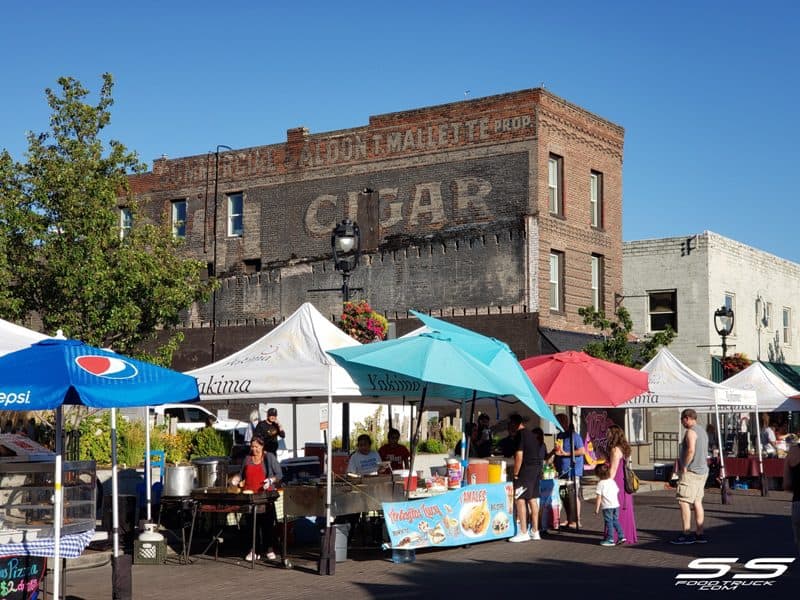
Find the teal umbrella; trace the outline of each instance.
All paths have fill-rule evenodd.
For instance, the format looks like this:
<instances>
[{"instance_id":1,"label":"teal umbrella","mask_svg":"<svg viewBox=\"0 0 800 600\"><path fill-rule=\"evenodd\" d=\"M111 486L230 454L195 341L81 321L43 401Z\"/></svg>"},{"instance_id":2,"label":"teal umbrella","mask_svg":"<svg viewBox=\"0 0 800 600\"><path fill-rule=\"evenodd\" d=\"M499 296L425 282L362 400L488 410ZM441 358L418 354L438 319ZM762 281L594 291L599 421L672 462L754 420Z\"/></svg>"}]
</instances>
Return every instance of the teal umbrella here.
<instances>
[{"instance_id":1,"label":"teal umbrella","mask_svg":"<svg viewBox=\"0 0 800 600\"><path fill-rule=\"evenodd\" d=\"M453 343L478 360L503 379L506 394L515 396L539 416L551 422L560 430L561 428L541 394L535 387L509 346L501 341L416 311L410 312L419 319L432 331L437 331L449 337Z\"/></svg>"}]
</instances>

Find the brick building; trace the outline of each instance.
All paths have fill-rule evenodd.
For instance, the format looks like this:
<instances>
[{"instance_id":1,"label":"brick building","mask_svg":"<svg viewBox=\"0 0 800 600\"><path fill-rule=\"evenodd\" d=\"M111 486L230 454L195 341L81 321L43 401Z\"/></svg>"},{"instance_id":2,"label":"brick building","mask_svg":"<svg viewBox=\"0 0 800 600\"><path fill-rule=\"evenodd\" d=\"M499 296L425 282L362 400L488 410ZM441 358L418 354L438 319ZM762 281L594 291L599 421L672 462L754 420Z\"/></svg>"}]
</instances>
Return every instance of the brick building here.
<instances>
[{"instance_id":1,"label":"brick building","mask_svg":"<svg viewBox=\"0 0 800 600\"><path fill-rule=\"evenodd\" d=\"M221 336L216 358L234 350L309 299L326 314L338 313L342 297L335 292L309 293L312 289L340 287L342 281L331 260L331 231L343 217L359 222L365 241L364 255L349 284L364 289L353 296L365 299L394 321L411 308L470 318L465 324L488 333L516 331L508 341L520 357L540 352L540 332L551 352L557 332L588 333L576 310L593 303L612 311L614 294L622 290L622 188L623 128L539 88L372 117L366 126L314 135L303 128L290 129L283 143L154 162L152 172L130 177L134 194L147 205L150 219L172 222L174 234L185 237L187 255L205 262L223 281L215 301L186 312L187 340L175 367L186 368L209 363L208 326L214 311L219 329L232 330ZM512 325L498 328L503 318Z\"/></svg>"}]
</instances>

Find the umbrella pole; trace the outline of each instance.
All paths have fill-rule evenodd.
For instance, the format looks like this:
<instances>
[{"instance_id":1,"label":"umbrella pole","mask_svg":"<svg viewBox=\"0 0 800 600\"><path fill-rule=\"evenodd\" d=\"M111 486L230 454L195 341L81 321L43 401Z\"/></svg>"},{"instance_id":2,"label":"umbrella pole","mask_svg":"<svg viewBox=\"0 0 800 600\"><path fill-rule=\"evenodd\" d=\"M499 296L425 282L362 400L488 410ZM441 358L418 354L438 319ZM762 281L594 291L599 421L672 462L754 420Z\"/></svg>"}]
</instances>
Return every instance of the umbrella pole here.
<instances>
[{"instance_id":1,"label":"umbrella pole","mask_svg":"<svg viewBox=\"0 0 800 600\"><path fill-rule=\"evenodd\" d=\"M574 408L569 408L570 420L569 426L570 448L570 468L572 484L573 484L572 488L574 495L574 502L576 531L580 531L580 527L578 513L577 477L575 468L574 433L574 416L573 412ZM567 514L567 520L569 521L571 515Z\"/></svg>"},{"instance_id":2,"label":"umbrella pole","mask_svg":"<svg viewBox=\"0 0 800 600\"><path fill-rule=\"evenodd\" d=\"M151 468L151 442L149 416L149 407L145 406L144 409L146 446L145 453L145 475L146 497L146 516L148 524L152 521L152 512L151 508L152 504L152 499L151 490L152 486L151 481L152 477Z\"/></svg>"},{"instance_id":3,"label":"umbrella pole","mask_svg":"<svg viewBox=\"0 0 800 600\"><path fill-rule=\"evenodd\" d=\"M411 443L411 451L409 471L409 480L413 472L418 442L418 438L420 429L421 419L423 413L427 390L427 384L425 384L422 391L419 409L417 412L417 418ZM406 500L409 496L409 491L407 488L406 493Z\"/></svg>"},{"instance_id":4,"label":"umbrella pole","mask_svg":"<svg viewBox=\"0 0 800 600\"><path fill-rule=\"evenodd\" d=\"M54 513L53 517L54 527L54 541L55 545L54 549L53 566L53 598L56 600L60 599L61 575L60 544L61 544L62 504L62 459L63 445L62 441L63 429L63 417L62 408L60 405L56 410L56 451L54 471Z\"/></svg>"},{"instance_id":5,"label":"umbrella pole","mask_svg":"<svg viewBox=\"0 0 800 600\"><path fill-rule=\"evenodd\" d=\"M113 557L119 556L119 531L118 488L117 441L116 418L116 409L110 408L111 434L111 448L112 470L111 478L112 480L112 525L113 547Z\"/></svg>"}]
</instances>

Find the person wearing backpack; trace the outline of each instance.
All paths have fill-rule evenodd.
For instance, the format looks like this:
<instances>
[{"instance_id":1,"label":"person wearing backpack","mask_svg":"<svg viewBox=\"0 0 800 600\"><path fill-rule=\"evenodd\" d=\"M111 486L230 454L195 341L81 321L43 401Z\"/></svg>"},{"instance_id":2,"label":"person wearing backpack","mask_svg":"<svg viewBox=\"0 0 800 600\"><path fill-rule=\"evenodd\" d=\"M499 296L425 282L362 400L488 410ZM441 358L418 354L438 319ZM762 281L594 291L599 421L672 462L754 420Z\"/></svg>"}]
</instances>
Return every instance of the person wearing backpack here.
<instances>
[{"instance_id":1,"label":"person wearing backpack","mask_svg":"<svg viewBox=\"0 0 800 600\"><path fill-rule=\"evenodd\" d=\"M636 543L638 539L635 520L633 495L626 490L625 477L626 470L629 466L631 448L621 427L612 424L608 429L606 437L609 460L609 476L617 483L619 505L618 518L624 535L622 543L631 544ZM616 531L612 532L606 532L606 539L612 539L616 542L618 538Z\"/></svg>"}]
</instances>

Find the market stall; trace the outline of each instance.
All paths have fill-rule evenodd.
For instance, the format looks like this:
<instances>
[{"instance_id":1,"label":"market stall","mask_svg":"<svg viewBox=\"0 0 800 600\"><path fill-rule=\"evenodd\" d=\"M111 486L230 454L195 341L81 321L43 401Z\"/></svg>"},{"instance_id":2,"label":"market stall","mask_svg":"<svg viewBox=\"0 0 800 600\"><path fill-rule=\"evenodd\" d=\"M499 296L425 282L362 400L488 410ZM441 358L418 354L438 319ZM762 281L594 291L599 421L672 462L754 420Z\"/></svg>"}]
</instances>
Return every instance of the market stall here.
<instances>
[{"instance_id":1,"label":"market stall","mask_svg":"<svg viewBox=\"0 0 800 600\"><path fill-rule=\"evenodd\" d=\"M340 364L325 352L361 346L319 313L311 304L306 303L285 321L260 340L238 352L214 364L189 372L198 379L202 399L254 403L267 400L294 404L319 404L320 397L327 398L328 415L332 414L333 402L360 401L385 403L389 399L418 401L420 413L426 404L462 402L474 398L514 395L528 407L552 419L552 415L541 399L529 380L507 378L492 386L465 387L460 371L449 369L450 380L430 381L399 373L383 366ZM331 510L334 491L332 461L331 436L327 436L325 487L327 524L332 522ZM503 362L506 353L513 357L505 344L492 340L492 359ZM492 369L476 359L467 358L471 365L470 372L480 372L482 377ZM496 370L488 374L497 380Z\"/></svg>"},{"instance_id":2,"label":"market stall","mask_svg":"<svg viewBox=\"0 0 800 600\"><path fill-rule=\"evenodd\" d=\"M713 382L697 374L681 362L666 348L661 348L653 359L641 369L648 374L650 391L635 397L621 406L625 408L672 408L678 411L688 408L711 411L715 414L718 448L724 448L720 420L720 412L758 412L758 405L755 392L751 389L741 389ZM720 472L723 501L727 503L728 483L727 478L730 476L726 469L726 462L730 459L720 452ZM759 446L758 459L760 465L761 455Z\"/></svg>"}]
</instances>

